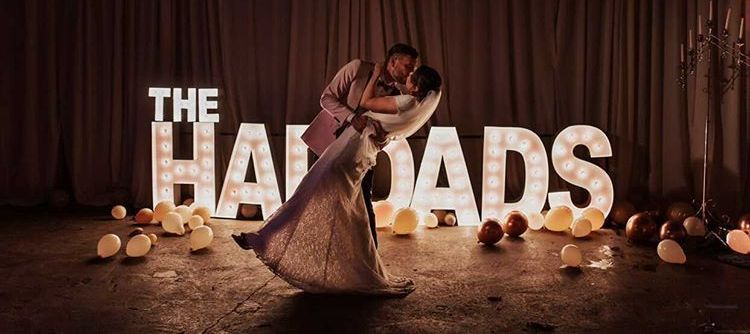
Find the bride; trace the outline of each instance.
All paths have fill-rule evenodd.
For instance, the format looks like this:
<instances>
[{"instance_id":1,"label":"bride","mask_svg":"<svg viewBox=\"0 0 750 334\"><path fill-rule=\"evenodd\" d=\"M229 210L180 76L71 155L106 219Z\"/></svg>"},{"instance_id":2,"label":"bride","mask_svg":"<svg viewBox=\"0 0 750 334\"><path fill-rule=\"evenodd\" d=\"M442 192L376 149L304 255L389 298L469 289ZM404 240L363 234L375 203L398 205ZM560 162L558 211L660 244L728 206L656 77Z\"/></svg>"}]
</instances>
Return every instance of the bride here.
<instances>
[{"instance_id":1,"label":"bride","mask_svg":"<svg viewBox=\"0 0 750 334\"><path fill-rule=\"evenodd\" d=\"M406 81L407 95L375 97L375 85L382 72L382 64L377 64L362 96L360 106L370 119L361 133L350 126L328 147L302 180L292 197L268 218L260 229L253 233L242 233L233 237L242 248L254 250L257 257L277 275L292 285L310 293L345 293L387 295L406 295L414 290L413 280L390 275L386 270L374 244L360 184L365 173L375 164L378 147L371 139L378 121L391 139L403 139L417 131L430 117L438 105L442 80L438 72L428 66L420 66L410 74Z\"/></svg>"}]
</instances>

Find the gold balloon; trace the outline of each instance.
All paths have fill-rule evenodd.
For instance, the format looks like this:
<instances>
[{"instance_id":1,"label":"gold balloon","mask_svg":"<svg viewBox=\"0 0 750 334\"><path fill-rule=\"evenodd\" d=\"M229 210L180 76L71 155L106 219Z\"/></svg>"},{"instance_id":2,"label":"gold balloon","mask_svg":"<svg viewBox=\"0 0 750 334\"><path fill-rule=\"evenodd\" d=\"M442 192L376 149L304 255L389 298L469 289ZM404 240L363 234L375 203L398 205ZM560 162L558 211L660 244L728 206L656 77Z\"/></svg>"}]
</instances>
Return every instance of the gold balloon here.
<instances>
[{"instance_id":1,"label":"gold balloon","mask_svg":"<svg viewBox=\"0 0 750 334\"><path fill-rule=\"evenodd\" d=\"M147 254L151 247L151 240L147 235L139 234L129 240L126 249L126 254L130 257L141 257Z\"/></svg>"},{"instance_id":2,"label":"gold balloon","mask_svg":"<svg viewBox=\"0 0 750 334\"><path fill-rule=\"evenodd\" d=\"M392 228L394 233L399 235L403 235L412 233L416 228L419 221L419 217L415 209L409 208L401 208L394 213L393 220L393 224Z\"/></svg>"},{"instance_id":3,"label":"gold balloon","mask_svg":"<svg viewBox=\"0 0 750 334\"><path fill-rule=\"evenodd\" d=\"M604 225L605 219L604 213L599 209L594 207L590 207L582 211L581 216L589 220L591 224L591 230L594 231L601 229Z\"/></svg>"},{"instance_id":4,"label":"gold balloon","mask_svg":"<svg viewBox=\"0 0 750 334\"><path fill-rule=\"evenodd\" d=\"M572 244L569 244L563 247L560 254L562 262L566 265L570 267L579 267L583 259L581 250L577 246Z\"/></svg>"},{"instance_id":5,"label":"gold balloon","mask_svg":"<svg viewBox=\"0 0 750 334\"><path fill-rule=\"evenodd\" d=\"M142 208L144 209L139 210L136 215L135 218L136 223L141 224L148 224L153 220L154 216L154 214L152 210L147 208Z\"/></svg>"},{"instance_id":6,"label":"gold balloon","mask_svg":"<svg viewBox=\"0 0 750 334\"><path fill-rule=\"evenodd\" d=\"M121 247L121 240L117 235L113 234L106 234L98 240L97 249L97 255L101 258L106 258L114 255L118 252Z\"/></svg>"},{"instance_id":7,"label":"gold balloon","mask_svg":"<svg viewBox=\"0 0 750 334\"><path fill-rule=\"evenodd\" d=\"M665 239L660 242L657 247L657 253L660 258L664 261L668 263L679 264L684 264L686 261L686 257L683 250L679 244L675 241L671 239Z\"/></svg>"},{"instance_id":8,"label":"gold balloon","mask_svg":"<svg viewBox=\"0 0 750 334\"><path fill-rule=\"evenodd\" d=\"M158 236L157 238L156 234L150 233L152 234L148 234L148 236L151 241L152 246L157 245L158 243Z\"/></svg>"},{"instance_id":9,"label":"gold balloon","mask_svg":"<svg viewBox=\"0 0 750 334\"><path fill-rule=\"evenodd\" d=\"M584 217L579 217L572 223L571 227L571 231L572 235L576 238L580 238L588 236L592 230L592 224L588 218Z\"/></svg>"},{"instance_id":10,"label":"gold balloon","mask_svg":"<svg viewBox=\"0 0 750 334\"><path fill-rule=\"evenodd\" d=\"M558 232L564 231L570 227L572 223L573 219L573 214L572 210L568 207L564 206L558 206L550 209L545 217L545 226L548 230Z\"/></svg>"},{"instance_id":11,"label":"gold balloon","mask_svg":"<svg viewBox=\"0 0 750 334\"><path fill-rule=\"evenodd\" d=\"M191 230L195 230L197 227L205 225L204 224L202 217L198 215L192 215L188 221L188 225Z\"/></svg>"},{"instance_id":12,"label":"gold balloon","mask_svg":"<svg viewBox=\"0 0 750 334\"><path fill-rule=\"evenodd\" d=\"M203 206L198 206L193 210L192 215L198 215L202 217L203 219L204 224L209 224L211 221L211 216L210 211L207 207Z\"/></svg>"},{"instance_id":13,"label":"gold balloon","mask_svg":"<svg viewBox=\"0 0 750 334\"><path fill-rule=\"evenodd\" d=\"M375 214L376 218L376 227L386 227L390 225L392 216L394 212L394 208L393 204L388 201L380 201L373 203L373 210Z\"/></svg>"},{"instance_id":14,"label":"gold balloon","mask_svg":"<svg viewBox=\"0 0 750 334\"><path fill-rule=\"evenodd\" d=\"M153 211L154 211L154 215L153 219L157 221L162 222L164 219L167 213L174 211L176 207L175 206L171 201L162 201L157 204Z\"/></svg>"},{"instance_id":15,"label":"gold balloon","mask_svg":"<svg viewBox=\"0 0 750 334\"><path fill-rule=\"evenodd\" d=\"M199 226L190 234L190 238L191 250L193 251L201 249L207 247L211 244L214 235L212 230L210 227L203 225L204 226Z\"/></svg>"},{"instance_id":16,"label":"gold balloon","mask_svg":"<svg viewBox=\"0 0 750 334\"><path fill-rule=\"evenodd\" d=\"M746 254L750 253L750 237L744 232L740 230L733 230L728 233L726 237L726 241L730 248L734 251L741 254Z\"/></svg>"},{"instance_id":17,"label":"gold balloon","mask_svg":"<svg viewBox=\"0 0 750 334\"><path fill-rule=\"evenodd\" d=\"M684 220L683 225L686 231L688 236L702 237L706 235L706 230L705 225L701 219L697 217L689 217Z\"/></svg>"},{"instance_id":18,"label":"gold balloon","mask_svg":"<svg viewBox=\"0 0 750 334\"><path fill-rule=\"evenodd\" d=\"M111 214L114 219L120 220L126 217L127 213L127 211L125 207L121 205L115 205L111 210Z\"/></svg>"}]
</instances>

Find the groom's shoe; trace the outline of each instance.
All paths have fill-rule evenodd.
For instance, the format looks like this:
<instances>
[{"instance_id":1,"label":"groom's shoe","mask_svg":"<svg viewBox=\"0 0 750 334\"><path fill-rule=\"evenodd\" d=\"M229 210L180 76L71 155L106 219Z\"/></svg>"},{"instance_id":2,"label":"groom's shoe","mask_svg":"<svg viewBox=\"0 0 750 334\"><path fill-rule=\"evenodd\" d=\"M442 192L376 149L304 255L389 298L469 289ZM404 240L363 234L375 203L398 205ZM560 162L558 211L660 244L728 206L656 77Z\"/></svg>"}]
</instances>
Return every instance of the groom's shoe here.
<instances>
[{"instance_id":1,"label":"groom's shoe","mask_svg":"<svg viewBox=\"0 0 750 334\"><path fill-rule=\"evenodd\" d=\"M251 244L248 240L248 235L253 233L246 233L242 232L244 233L240 233L240 235L232 234L232 237L237 244L243 249L247 250L251 250L252 249L252 245ZM257 233L253 235L257 236Z\"/></svg>"}]
</instances>

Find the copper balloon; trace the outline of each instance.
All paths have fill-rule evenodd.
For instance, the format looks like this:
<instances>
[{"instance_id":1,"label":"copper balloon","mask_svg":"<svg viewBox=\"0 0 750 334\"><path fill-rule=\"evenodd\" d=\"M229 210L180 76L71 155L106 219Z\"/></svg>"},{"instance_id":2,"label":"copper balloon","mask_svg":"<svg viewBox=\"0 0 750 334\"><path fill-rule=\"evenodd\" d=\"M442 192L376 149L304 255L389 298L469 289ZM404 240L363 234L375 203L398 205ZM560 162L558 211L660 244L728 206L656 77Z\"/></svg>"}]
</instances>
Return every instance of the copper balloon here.
<instances>
[{"instance_id":1,"label":"copper balloon","mask_svg":"<svg viewBox=\"0 0 750 334\"><path fill-rule=\"evenodd\" d=\"M666 221L662 226L660 230L660 240L670 239L675 241L679 243L685 239L687 235L687 231L681 222L677 221Z\"/></svg>"},{"instance_id":2,"label":"copper balloon","mask_svg":"<svg viewBox=\"0 0 750 334\"><path fill-rule=\"evenodd\" d=\"M626 201L617 202L612 209L610 216L613 221L617 224L621 226L625 225L630 217L636 213L636 208L631 203Z\"/></svg>"},{"instance_id":3,"label":"copper balloon","mask_svg":"<svg viewBox=\"0 0 750 334\"><path fill-rule=\"evenodd\" d=\"M496 243L503 237L504 233L502 228L499 222L493 218L485 219L477 233L478 241L487 245L492 245Z\"/></svg>"},{"instance_id":4,"label":"copper balloon","mask_svg":"<svg viewBox=\"0 0 750 334\"><path fill-rule=\"evenodd\" d=\"M750 233L750 213L747 213L742 215L739 219L737 223L737 229L741 230L747 233Z\"/></svg>"},{"instance_id":5,"label":"copper balloon","mask_svg":"<svg viewBox=\"0 0 750 334\"><path fill-rule=\"evenodd\" d=\"M634 242L647 242L657 233L657 226L652 217L647 212L642 212L631 216L626 225L626 235L628 239Z\"/></svg>"},{"instance_id":6,"label":"copper balloon","mask_svg":"<svg viewBox=\"0 0 750 334\"><path fill-rule=\"evenodd\" d=\"M512 211L506 215L501 226L504 233L512 237L518 237L526 231L528 227L528 220L526 216L522 212L518 211Z\"/></svg>"},{"instance_id":7,"label":"copper balloon","mask_svg":"<svg viewBox=\"0 0 750 334\"><path fill-rule=\"evenodd\" d=\"M690 204L683 202L675 202L668 207L666 214L666 219L672 221L683 221L688 217L694 215L696 211Z\"/></svg>"},{"instance_id":8,"label":"copper balloon","mask_svg":"<svg viewBox=\"0 0 750 334\"><path fill-rule=\"evenodd\" d=\"M437 218L439 223L445 223L445 216L446 216L448 212L444 210L433 210L432 212Z\"/></svg>"},{"instance_id":9,"label":"copper balloon","mask_svg":"<svg viewBox=\"0 0 750 334\"><path fill-rule=\"evenodd\" d=\"M247 219L251 219L257 215L258 211L258 209L256 205L248 204L242 204L240 210L240 214L242 218Z\"/></svg>"}]
</instances>

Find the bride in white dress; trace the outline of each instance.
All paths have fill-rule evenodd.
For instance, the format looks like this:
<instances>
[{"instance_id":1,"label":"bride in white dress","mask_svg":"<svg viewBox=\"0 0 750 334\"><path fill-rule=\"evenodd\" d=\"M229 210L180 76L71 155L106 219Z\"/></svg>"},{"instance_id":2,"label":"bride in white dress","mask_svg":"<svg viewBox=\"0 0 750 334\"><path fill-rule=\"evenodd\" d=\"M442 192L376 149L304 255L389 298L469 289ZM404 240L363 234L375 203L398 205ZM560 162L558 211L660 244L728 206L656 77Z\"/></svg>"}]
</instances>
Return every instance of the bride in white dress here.
<instances>
[{"instance_id":1,"label":"bride in white dress","mask_svg":"<svg viewBox=\"0 0 750 334\"><path fill-rule=\"evenodd\" d=\"M361 182L365 173L375 164L378 147L369 136L375 132L373 121L368 121L368 125L360 133L351 125L328 147L307 173L291 198L269 217L258 231L232 236L242 248L254 250L257 257L277 275L292 285L310 293L344 293L386 295L406 295L414 290L413 280L390 275L386 270L374 244L362 193ZM422 65L409 75L406 84L408 95L374 97L375 82L382 72L382 65L378 63L363 94L360 105L370 119L378 121L391 139L404 139L420 129L430 117L439 103L441 79L436 70Z\"/></svg>"}]
</instances>

